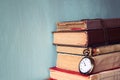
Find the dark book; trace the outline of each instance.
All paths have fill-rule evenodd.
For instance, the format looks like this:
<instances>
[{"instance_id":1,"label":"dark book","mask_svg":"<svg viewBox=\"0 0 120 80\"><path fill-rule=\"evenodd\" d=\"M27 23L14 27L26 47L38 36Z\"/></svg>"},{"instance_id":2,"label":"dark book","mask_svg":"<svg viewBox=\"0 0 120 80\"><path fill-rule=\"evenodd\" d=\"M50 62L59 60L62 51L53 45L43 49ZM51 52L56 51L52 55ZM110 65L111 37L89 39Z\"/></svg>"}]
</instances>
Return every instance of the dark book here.
<instances>
[{"instance_id":1,"label":"dark book","mask_svg":"<svg viewBox=\"0 0 120 80\"><path fill-rule=\"evenodd\" d=\"M120 41L120 25L119 27L111 28L106 28L105 30L103 29L94 29L90 30L70 31L57 31L53 32L53 38L54 36L53 43L53 44L58 45L73 46L80 46L85 47L94 46L98 46L102 45L111 44L119 43Z\"/></svg>"}]
</instances>

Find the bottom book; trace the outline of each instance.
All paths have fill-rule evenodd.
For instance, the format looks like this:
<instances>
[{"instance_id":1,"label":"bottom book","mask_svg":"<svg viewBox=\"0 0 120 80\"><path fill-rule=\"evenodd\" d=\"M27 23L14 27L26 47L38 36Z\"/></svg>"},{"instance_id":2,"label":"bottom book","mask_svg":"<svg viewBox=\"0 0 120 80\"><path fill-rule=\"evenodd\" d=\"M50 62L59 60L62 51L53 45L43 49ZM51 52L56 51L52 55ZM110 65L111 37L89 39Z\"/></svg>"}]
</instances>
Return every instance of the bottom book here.
<instances>
[{"instance_id":1,"label":"bottom book","mask_svg":"<svg viewBox=\"0 0 120 80\"><path fill-rule=\"evenodd\" d=\"M87 76L83 75L78 72L71 71L62 69L56 67L52 67L51 69L50 67L50 77L52 77L48 79L51 80L120 80L120 68L115 69L111 70L98 73Z\"/></svg>"}]
</instances>

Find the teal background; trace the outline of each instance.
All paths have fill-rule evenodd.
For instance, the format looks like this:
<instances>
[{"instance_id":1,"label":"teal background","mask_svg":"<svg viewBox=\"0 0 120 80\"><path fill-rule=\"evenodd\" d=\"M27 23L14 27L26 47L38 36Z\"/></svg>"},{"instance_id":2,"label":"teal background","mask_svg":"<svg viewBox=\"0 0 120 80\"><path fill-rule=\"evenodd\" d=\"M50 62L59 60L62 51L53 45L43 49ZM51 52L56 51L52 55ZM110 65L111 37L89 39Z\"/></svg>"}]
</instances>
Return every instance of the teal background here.
<instances>
[{"instance_id":1,"label":"teal background","mask_svg":"<svg viewBox=\"0 0 120 80\"><path fill-rule=\"evenodd\" d=\"M52 35L52 31L55 31L56 27L56 22L65 21L78 20L88 18L119 18L120 16L120 0L0 0L0 80L44 80L48 78L49 76L49 68L53 66L55 66L56 59L57 53L56 55L55 46L51 44L53 39Z\"/></svg>"}]
</instances>

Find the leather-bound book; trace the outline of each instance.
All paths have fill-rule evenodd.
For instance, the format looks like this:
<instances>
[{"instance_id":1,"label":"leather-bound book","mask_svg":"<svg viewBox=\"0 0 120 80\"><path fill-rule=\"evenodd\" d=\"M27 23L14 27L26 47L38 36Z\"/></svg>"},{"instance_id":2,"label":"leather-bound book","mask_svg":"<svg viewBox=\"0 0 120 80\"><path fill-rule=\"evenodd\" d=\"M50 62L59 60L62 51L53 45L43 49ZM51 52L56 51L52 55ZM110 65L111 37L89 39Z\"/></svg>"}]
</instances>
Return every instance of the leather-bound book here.
<instances>
[{"instance_id":1,"label":"leather-bound book","mask_svg":"<svg viewBox=\"0 0 120 80\"><path fill-rule=\"evenodd\" d=\"M102 29L87 30L77 31L57 31L53 32L53 44L57 45L72 46L80 46L85 47L94 46L98 46L108 44L112 44L119 43L120 41L120 25L119 27L113 28L109 28L104 30Z\"/></svg>"}]
</instances>

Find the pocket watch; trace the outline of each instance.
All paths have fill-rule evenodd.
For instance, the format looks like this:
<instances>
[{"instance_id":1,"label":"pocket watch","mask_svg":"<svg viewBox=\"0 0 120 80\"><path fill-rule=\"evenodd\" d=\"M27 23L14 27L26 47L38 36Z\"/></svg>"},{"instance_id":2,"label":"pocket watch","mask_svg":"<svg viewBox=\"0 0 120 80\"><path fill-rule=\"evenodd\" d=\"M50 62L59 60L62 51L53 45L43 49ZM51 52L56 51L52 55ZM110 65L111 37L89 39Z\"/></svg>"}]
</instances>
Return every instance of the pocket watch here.
<instances>
[{"instance_id":1,"label":"pocket watch","mask_svg":"<svg viewBox=\"0 0 120 80\"><path fill-rule=\"evenodd\" d=\"M94 66L94 59L89 56L86 56L82 58L79 64L79 72L86 75L90 75L93 70Z\"/></svg>"}]
</instances>

